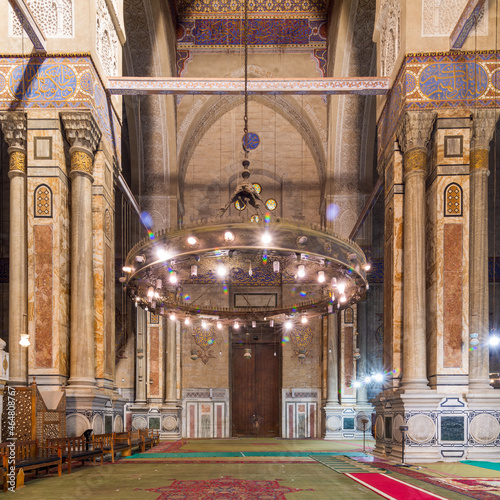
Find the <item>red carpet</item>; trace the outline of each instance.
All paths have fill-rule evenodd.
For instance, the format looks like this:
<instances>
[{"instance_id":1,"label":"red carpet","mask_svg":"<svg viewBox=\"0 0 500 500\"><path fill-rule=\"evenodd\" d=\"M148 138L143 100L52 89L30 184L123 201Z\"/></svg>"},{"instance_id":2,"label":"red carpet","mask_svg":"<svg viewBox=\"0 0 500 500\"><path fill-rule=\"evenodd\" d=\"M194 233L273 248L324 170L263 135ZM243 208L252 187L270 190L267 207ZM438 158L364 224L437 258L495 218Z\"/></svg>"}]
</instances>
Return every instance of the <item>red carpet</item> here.
<instances>
[{"instance_id":1,"label":"red carpet","mask_svg":"<svg viewBox=\"0 0 500 500\"><path fill-rule=\"evenodd\" d=\"M173 481L171 485L152 489L145 490L160 494L155 500L221 500L225 499L230 500L286 500L284 494L305 490L280 486L278 480L272 481L254 481L228 478L194 481L193 480L187 481L177 480Z\"/></svg>"},{"instance_id":2,"label":"red carpet","mask_svg":"<svg viewBox=\"0 0 500 500\"><path fill-rule=\"evenodd\" d=\"M446 498L429 492L384 474L372 473L346 473L345 475L351 478L385 498L392 500L430 500L437 499L446 500Z\"/></svg>"}]
</instances>

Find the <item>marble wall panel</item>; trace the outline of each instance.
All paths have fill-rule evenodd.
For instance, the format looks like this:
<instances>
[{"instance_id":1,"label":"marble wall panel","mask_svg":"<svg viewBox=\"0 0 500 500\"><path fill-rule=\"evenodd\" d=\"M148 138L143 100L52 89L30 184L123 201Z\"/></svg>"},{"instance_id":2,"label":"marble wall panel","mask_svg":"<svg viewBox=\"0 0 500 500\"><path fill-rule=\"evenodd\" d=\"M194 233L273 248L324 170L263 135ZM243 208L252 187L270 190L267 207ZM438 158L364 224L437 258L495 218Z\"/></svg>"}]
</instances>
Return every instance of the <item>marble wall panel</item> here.
<instances>
[{"instance_id":1,"label":"marble wall panel","mask_svg":"<svg viewBox=\"0 0 500 500\"><path fill-rule=\"evenodd\" d=\"M443 336L444 348L444 368L461 367L462 335L462 299L463 279L461 261L462 263L463 245L462 224L445 224L444 227L444 303L444 312L443 316L444 328Z\"/></svg>"},{"instance_id":2,"label":"marble wall panel","mask_svg":"<svg viewBox=\"0 0 500 500\"><path fill-rule=\"evenodd\" d=\"M105 244L105 347L105 375L112 380L114 375L115 355L114 330L114 258L110 244Z\"/></svg>"},{"instance_id":3,"label":"marble wall panel","mask_svg":"<svg viewBox=\"0 0 500 500\"><path fill-rule=\"evenodd\" d=\"M52 262L53 250L53 231L51 225L34 225L34 235L35 267L34 271L35 279L34 313L35 331L35 367L40 368L52 368L53 360L52 337L53 310L52 306L53 286L53 266Z\"/></svg>"},{"instance_id":4,"label":"marble wall panel","mask_svg":"<svg viewBox=\"0 0 500 500\"><path fill-rule=\"evenodd\" d=\"M160 372L161 368L160 359L160 326L152 326L148 325L148 332L149 336L148 349L149 360L148 371L148 398L161 396L160 387Z\"/></svg>"},{"instance_id":5,"label":"marble wall panel","mask_svg":"<svg viewBox=\"0 0 500 500\"><path fill-rule=\"evenodd\" d=\"M350 326L344 325L342 329L342 364L340 372L341 374L341 392L342 403L346 399L350 400L355 394L355 389L352 384L355 378L354 365L354 360L353 356L354 352L354 327Z\"/></svg>"},{"instance_id":6,"label":"marble wall panel","mask_svg":"<svg viewBox=\"0 0 500 500\"><path fill-rule=\"evenodd\" d=\"M103 199L99 196L93 196L92 204L93 216L93 272L94 294L94 330L95 352L95 367L96 379L104 380L105 337L105 313L104 315L105 300L104 285L105 281L104 260L104 242Z\"/></svg>"}]
</instances>

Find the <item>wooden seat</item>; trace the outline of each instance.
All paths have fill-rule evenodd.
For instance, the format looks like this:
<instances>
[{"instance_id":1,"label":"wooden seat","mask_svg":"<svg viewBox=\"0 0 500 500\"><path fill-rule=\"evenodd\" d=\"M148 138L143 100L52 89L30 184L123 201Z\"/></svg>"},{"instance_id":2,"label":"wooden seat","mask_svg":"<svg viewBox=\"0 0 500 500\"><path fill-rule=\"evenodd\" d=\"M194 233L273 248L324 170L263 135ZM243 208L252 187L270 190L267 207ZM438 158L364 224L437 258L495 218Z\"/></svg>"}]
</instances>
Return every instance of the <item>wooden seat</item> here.
<instances>
[{"instance_id":1,"label":"wooden seat","mask_svg":"<svg viewBox=\"0 0 500 500\"><path fill-rule=\"evenodd\" d=\"M92 442L87 442L83 435L78 437L71 437L47 439L47 443L46 448L52 452L57 452L64 462L68 463L68 474L71 474L72 463L74 460L81 461L83 467L85 460L93 459L94 464L97 457L101 458L100 464L102 465L104 453L102 448L94 448Z\"/></svg>"}]
</instances>

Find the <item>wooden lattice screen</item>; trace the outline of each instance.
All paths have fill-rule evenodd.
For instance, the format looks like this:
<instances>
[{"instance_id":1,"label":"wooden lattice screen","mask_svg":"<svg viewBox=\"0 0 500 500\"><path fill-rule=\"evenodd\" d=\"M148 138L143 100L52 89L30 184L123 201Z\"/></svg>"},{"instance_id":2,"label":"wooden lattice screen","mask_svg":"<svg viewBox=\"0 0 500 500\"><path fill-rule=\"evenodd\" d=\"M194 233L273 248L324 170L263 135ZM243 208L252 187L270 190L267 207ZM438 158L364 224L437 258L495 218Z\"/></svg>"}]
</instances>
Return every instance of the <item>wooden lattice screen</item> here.
<instances>
[{"instance_id":1,"label":"wooden lattice screen","mask_svg":"<svg viewBox=\"0 0 500 500\"><path fill-rule=\"evenodd\" d=\"M38 438L41 443L47 438L58 437L64 437L66 434L66 403L65 392L62 396L56 409L54 410L48 410L35 382L28 387L17 387L11 394L8 387L4 391L4 396L2 418L2 440L5 441L9 437L14 437L19 440L31 440ZM8 410L14 408L15 413L14 428L9 428Z\"/></svg>"}]
</instances>

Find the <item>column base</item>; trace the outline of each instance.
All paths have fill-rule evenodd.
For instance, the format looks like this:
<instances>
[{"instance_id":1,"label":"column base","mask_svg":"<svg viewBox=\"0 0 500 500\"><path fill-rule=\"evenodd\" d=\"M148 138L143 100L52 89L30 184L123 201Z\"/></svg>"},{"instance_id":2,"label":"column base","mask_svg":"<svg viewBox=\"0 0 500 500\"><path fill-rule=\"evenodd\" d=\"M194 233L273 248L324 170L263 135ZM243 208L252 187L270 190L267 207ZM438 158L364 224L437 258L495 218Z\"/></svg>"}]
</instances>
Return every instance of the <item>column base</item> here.
<instances>
[{"instance_id":1,"label":"column base","mask_svg":"<svg viewBox=\"0 0 500 500\"><path fill-rule=\"evenodd\" d=\"M325 423L324 440L331 440L354 439L363 439L363 427L360 421L361 416L366 415L369 420L366 432L365 437L371 437L371 414L373 410L371 406L367 407L357 407L341 405L333 403L327 403L323 408L325 416Z\"/></svg>"},{"instance_id":2,"label":"column base","mask_svg":"<svg viewBox=\"0 0 500 500\"><path fill-rule=\"evenodd\" d=\"M127 408L130 421L130 430L146 429L147 428L159 431L160 437L164 440L177 440L181 438L181 415L182 409L179 405L179 401L169 401L161 405L154 406L137 402Z\"/></svg>"},{"instance_id":3,"label":"column base","mask_svg":"<svg viewBox=\"0 0 500 500\"><path fill-rule=\"evenodd\" d=\"M420 393L399 393L378 395L375 401L376 413L375 436L377 441L373 454L400 462L402 458L403 438L405 443L405 463L426 463L438 461L452 462L467 459L493 459L500 432L500 394L492 390L481 393L470 393L465 396L459 393L438 393L432 390L427 390ZM401 431L400 426L408 426L408 431Z\"/></svg>"}]
</instances>

